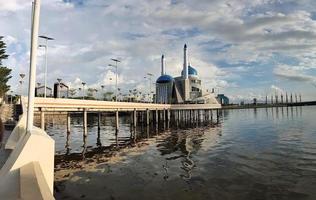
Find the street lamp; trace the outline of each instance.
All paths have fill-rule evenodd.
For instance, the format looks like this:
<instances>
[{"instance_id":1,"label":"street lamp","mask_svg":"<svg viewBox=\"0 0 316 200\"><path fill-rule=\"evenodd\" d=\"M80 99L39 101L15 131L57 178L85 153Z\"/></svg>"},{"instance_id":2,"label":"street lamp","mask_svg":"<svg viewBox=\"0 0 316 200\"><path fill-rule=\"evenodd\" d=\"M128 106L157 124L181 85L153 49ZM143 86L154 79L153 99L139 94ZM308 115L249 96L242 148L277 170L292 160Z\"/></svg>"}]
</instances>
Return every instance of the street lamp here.
<instances>
[{"instance_id":1,"label":"street lamp","mask_svg":"<svg viewBox=\"0 0 316 200\"><path fill-rule=\"evenodd\" d=\"M116 59L112 59L114 58L110 59L115 62L115 65L110 64L107 66L111 66L116 68L116 88L115 97L116 95L115 101L117 102L118 87L118 75L117 66L118 62L122 62L120 60Z\"/></svg>"},{"instance_id":2,"label":"street lamp","mask_svg":"<svg viewBox=\"0 0 316 200\"><path fill-rule=\"evenodd\" d=\"M83 97L82 97L84 101L84 94L85 96L84 91L84 86L87 84L84 82L82 82L83 87L82 88L83 93Z\"/></svg>"},{"instance_id":3,"label":"street lamp","mask_svg":"<svg viewBox=\"0 0 316 200\"><path fill-rule=\"evenodd\" d=\"M151 103L151 98L152 100L151 95L151 90L152 78L153 74L149 73L146 74L148 75L143 78L148 79L149 83L149 90L148 95L148 99Z\"/></svg>"},{"instance_id":4,"label":"street lamp","mask_svg":"<svg viewBox=\"0 0 316 200\"><path fill-rule=\"evenodd\" d=\"M100 99L103 100L105 99L103 99L104 95L104 87L106 86L102 85L101 84L101 88L102 90Z\"/></svg>"},{"instance_id":5,"label":"street lamp","mask_svg":"<svg viewBox=\"0 0 316 200\"><path fill-rule=\"evenodd\" d=\"M10 100L11 98L11 105L13 102L13 91L11 89L10 94L11 92L10 98L11 96Z\"/></svg>"},{"instance_id":6,"label":"street lamp","mask_svg":"<svg viewBox=\"0 0 316 200\"><path fill-rule=\"evenodd\" d=\"M62 79L58 78L57 77L58 84L59 82L58 87L58 98L60 98L60 88L61 90L60 84Z\"/></svg>"},{"instance_id":7,"label":"street lamp","mask_svg":"<svg viewBox=\"0 0 316 200\"><path fill-rule=\"evenodd\" d=\"M96 100L98 100L98 91L99 90L95 89L94 90L96 94Z\"/></svg>"},{"instance_id":8,"label":"street lamp","mask_svg":"<svg viewBox=\"0 0 316 200\"><path fill-rule=\"evenodd\" d=\"M45 45L39 45L39 47L44 47L45 49L45 66L44 81L44 98L46 98L47 82L47 62L48 46L48 41L50 40L54 40L54 38L49 37L41 35L41 36L38 37L41 38L45 40Z\"/></svg>"},{"instance_id":9,"label":"street lamp","mask_svg":"<svg viewBox=\"0 0 316 200\"><path fill-rule=\"evenodd\" d=\"M21 78L20 82L19 80L20 86L20 91L21 89L20 93L20 96L22 96L23 88L23 79L25 76L26 75L22 73L20 74L19 74Z\"/></svg>"}]
</instances>

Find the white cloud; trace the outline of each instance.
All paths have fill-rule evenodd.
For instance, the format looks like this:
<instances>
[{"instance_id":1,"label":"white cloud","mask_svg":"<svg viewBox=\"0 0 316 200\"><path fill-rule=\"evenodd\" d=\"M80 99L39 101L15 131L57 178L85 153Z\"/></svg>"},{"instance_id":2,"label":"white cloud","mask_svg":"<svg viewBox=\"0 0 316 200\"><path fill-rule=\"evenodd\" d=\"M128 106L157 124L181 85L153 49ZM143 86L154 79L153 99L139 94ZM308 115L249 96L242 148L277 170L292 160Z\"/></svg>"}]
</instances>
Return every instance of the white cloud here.
<instances>
[{"instance_id":1,"label":"white cloud","mask_svg":"<svg viewBox=\"0 0 316 200\"><path fill-rule=\"evenodd\" d=\"M223 60L230 64L258 62L269 63L273 53L285 54L300 61L301 76L296 76L296 72L283 73L281 69L274 69L273 73L288 80L309 79L314 80L311 75L306 75L306 70L314 69L316 55L312 53L316 47L315 32L316 24L311 15L311 8L300 2L296 2L299 6L289 11L276 10L278 6L285 2L274 0L237 0L226 2L219 0L212 1L202 0L198 2L186 0L173 4L169 1L147 1L135 0L103 1L99 0L85 1L82 6L71 3L65 3L61 0L42 1L40 33L53 37L57 40L49 42L48 67L49 74L48 83L53 84L58 76L76 86L76 80L85 81L91 87L98 87L102 84L113 86L109 81L109 76L113 76L113 70L106 67L110 62L110 58L119 57L122 61L119 65L119 84L128 87L144 87L144 76L147 72L154 73L157 78L160 73L160 54L165 53L167 73L176 76L180 74L182 66L182 49L184 42L189 44L189 58L192 65L196 67L206 87L234 88L237 93L246 88L239 87L238 81L243 81L243 76L252 73L250 67L240 66L229 69L222 69L214 63ZM7 62L14 68L14 77L11 81L14 86L18 82L17 73L28 71L28 65L30 37L30 0L12 0L8 1L0 0L0 8L2 19L0 23L0 33L5 35L11 56ZM223 44L230 44L224 51L209 52L207 47L200 44L216 40ZM39 50L38 78L43 79L43 52ZM266 87L270 87L272 83L268 82ZM231 80L237 76L240 80Z\"/></svg>"}]
</instances>

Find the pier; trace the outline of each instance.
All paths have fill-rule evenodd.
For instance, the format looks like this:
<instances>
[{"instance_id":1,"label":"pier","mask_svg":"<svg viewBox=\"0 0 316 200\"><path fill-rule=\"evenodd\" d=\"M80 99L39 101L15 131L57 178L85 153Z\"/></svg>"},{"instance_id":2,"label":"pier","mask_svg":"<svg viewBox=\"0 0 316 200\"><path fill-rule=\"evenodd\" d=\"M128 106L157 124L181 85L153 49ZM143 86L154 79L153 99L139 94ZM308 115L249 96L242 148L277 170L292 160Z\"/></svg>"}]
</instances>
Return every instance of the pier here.
<instances>
[{"instance_id":1,"label":"pier","mask_svg":"<svg viewBox=\"0 0 316 200\"><path fill-rule=\"evenodd\" d=\"M204 121L212 119L213 121L213 115L218 117L218 110L222 106L219 104L165 104L145 103L123 102L101 101L88 100L66 99L42 98L35 98L34 111L40 115L41 129L44 129L45 119L45 114L50 113L67 113L67 132L70 132L70 119L71 113L82 113L83 119L83 131L86 136L87 130L87 121L88 113L93 113L97 114L100 121L101 114L107 113L111 113L115 114L115 122L116 130L118 130L119 122L119 114L122 112L130 114L134 127L138 123L142 123L147 126L151 124L157 125L160 122L170 123L170 121L175 122L193 120Z\"/></svg>"},{"instance_id":2,"label":"pier","mask_svg":"<svg viewBox=\"0 0 316 200\"><path fill-rule=\"evenodd\" d=\"M100 128L100 119L103 113L111 113L115 115L115 120L116 134L118 134L120 113L122 113L130 115L132 124L135 129L137 124L149 127L150 124L158 127L158 124L163 124L163 127L169 127L170 123L177 124L190 121L199 124L203 122L211 121L216 117L218 122L220 104L166 104L144 103L103 101L70 99L38 98L34 98L34 112L40 116L40 127L34 127L31 132L26 130L27 118L26 119L28 103L26 98L21 97L22 107L22 112L19 121L6 142L5 148L11 151L0 172L1 181L0 182L0 194L7 199L13 199L29 195L29 199L40 197L44 199L53 199L54 162L55 148L54 140L45 132L45 115L55 113L64 113L67 121L67 134L69 135L71 131L70 127L71 113L82 114L83 118L82 124L83 132L83 141L87 136L87 128L88 114L93 113L98 115L98 131ZM29 188L35 188L32 192Z\"/></svg>"}]
</instances>

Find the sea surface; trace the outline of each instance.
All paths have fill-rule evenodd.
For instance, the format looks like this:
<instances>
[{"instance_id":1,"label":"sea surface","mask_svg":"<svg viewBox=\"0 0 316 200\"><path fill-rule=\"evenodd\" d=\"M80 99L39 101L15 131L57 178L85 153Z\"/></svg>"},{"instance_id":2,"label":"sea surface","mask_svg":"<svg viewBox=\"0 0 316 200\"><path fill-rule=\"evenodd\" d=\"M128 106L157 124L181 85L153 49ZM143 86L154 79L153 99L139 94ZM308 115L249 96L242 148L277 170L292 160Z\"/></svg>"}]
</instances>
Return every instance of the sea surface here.
<instances>
[{"instance_id":1,"label":"sea surface","mask_svg":"<svg viewBox=\"0 0 316 200\"><path fill-rule=\"evenodd\" d=\"M179 128L173 123L166 126L160 125L158 130L154 127L137 127L136 131L131 127L130 116L120 116L120 126L119 131L116 135L114 116L102 116L100 131L97 126L97 117L92 115L88 117L88 135L85 139L82 135L82 116L72 116L71 125L71 132L67 135L65 116L56 116L48 118L47 131L55 140L56 144L55 195L56 199L162 199L249 200L263 200L268 199L283 200L316 200L316 106L305 107L289 107L234 110L224 110L220 112L220 118L218 122L199 124L183 124Z\"/></svg>"}]
</instances>

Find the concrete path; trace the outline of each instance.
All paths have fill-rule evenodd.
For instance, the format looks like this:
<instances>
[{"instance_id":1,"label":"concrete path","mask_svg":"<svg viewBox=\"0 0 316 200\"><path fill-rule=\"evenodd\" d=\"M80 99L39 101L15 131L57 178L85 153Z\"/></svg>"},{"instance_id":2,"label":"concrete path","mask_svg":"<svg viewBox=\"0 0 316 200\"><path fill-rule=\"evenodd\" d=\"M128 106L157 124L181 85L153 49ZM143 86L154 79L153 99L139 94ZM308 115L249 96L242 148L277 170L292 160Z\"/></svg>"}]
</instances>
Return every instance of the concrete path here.
<instances>
[{"instance_id":1,"label":"concrete path","mask_svg":"<svg viewBox=\"0 0 316 200\"><path fill-rule=\"evenodd\" d=\"M9 156L11 151L12 150L5 150L4 147L7 140L11 132L11 130L4 130L4 132L2 133L0 133L0 170L4 164Z\"/></svg>"}]
</instances>

